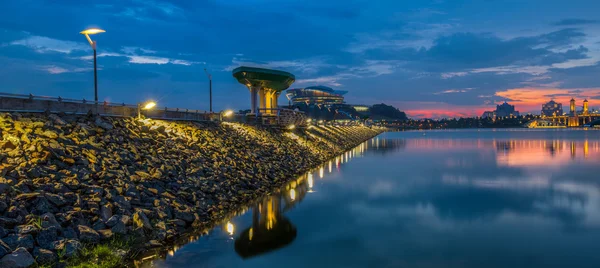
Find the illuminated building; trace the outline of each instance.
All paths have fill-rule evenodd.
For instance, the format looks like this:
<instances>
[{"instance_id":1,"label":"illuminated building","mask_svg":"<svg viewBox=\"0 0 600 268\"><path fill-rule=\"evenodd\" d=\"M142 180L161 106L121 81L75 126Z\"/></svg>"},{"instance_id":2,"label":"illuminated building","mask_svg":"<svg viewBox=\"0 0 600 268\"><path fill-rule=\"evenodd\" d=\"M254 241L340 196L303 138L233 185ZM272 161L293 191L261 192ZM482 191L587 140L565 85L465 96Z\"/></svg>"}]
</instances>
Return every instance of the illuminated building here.
<instances>
[{"instance_id":1,"label":"illuminated building","mask_svg":"<svg viewBox=\"0 0 600 268\"><path fill-rule=\"evenodd\" d=\"M551 100L551 101L547 103L542 105L542 107L541 114L547 116L562 115L563 113L562 104L560 103L558 103L553 100Z\"/></svg>"},{"instance_id":2,"label":"illuminated building","mask_svg":"<svg viewBox=\"0 0 600 268\"><path fill-rule=\"evenodd\" d=\"M357 112L361 113L365 113L369 111L370 107L366 105L351 105Z\"/></svg>"},{"instance_id":3,"label":"illuminated building","mask_svg":"<svg viewBox=\"0 0 600 268\"><path fill-rule=\"evenodd\" d=\"M344 99L343 95L347 93L347 91L338 91L328 87L324 86L311 86L311 87L291 89L287 90L286 97L294 104L323 104L325 105L340 104L344 103Z\"/></svg>"},{"instance_id":4,"label":"illuminated building","mask_svg":"<svg viewBox=\"0 0 600 268\"><path fill-rule=\"evenodd\" d=\"M271 114L275 114L278 107L278 97L282 91L288 88L295 80L295 76L291 73L275 70L242 66L233 70L233 75L237 80L240 83L248 87L250 92L251 106L251 114L255 115L259 113Z\"/></svg>"},{"instance_id":5,"label":"illuminated building","mask_svg":"<svg viewBox=\"0 0 600 268\"><path fill-rule=\"evenodd\" d=\"M496 116L500 117L504 117L519 116L519 112L517 111L515 111L515 109L514 105L511 105L506 102L502 103L504 104L498 105L497 106L495 112Z\"/></svg>"},{"instance_id":6,"label":"illuminated building","mask_svg":"<svg viewBox=\"0 0 600 268\"><path fill-rule=\"evenodd\" d=\"M584 115L588 115L589 114L589 110L588 101L586 98L583 103L583 113Z\"/></svg>"},{"instance_id":7,"label":"illuminated building","mask_svg":"<svg viewBox=\"0 0 600 268\"><path fill-rule=\"evenodd\" d=\"M570 115L572 116L576 115L576 109L575 100L572 98L570 101Z\"/></svg>"}]
</instances>

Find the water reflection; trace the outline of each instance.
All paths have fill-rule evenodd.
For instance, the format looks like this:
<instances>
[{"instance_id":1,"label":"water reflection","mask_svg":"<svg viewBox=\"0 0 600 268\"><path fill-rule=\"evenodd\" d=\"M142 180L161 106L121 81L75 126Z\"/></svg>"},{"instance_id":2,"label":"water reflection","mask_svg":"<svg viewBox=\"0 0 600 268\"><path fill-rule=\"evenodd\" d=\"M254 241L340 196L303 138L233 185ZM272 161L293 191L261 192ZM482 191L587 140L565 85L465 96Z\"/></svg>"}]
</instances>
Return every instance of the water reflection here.
<instances>
[{"instance_id":1,"label":"water reflection","mask_svg":"<svg viewBox=\"0 0 600 268\"><path fill-rule=\"evenodd\" d=\"M371 140L311 171L262 200L228 220L234 227L231 232L225 223L197 241L176 250L174 255L153 263L158 267L269 267L283 264L287 267L600 267L600 258L595 249L600 236L600 181L596 178L600 171L600 132L530 132L504 130L496 132L484 131L426 132L388 133Z\"/></svg>"},{"instance_id":2,"label":"water reflection","mask_svg":"<svg viewBox=\"0 0 600 268\"><path fill-rule=\"evenodd\" d=\"M368 142L364 142L358 146L332 159L292 181L265 198L248 207L232 213L231 217L220 224L222 232L234 241L234 249L238 256L244 259L256 257L289 246L295 239L298 231L290 219L284 216L287 211L291 210L309 194L315 192L315 178L324 179L329 175L339 171L342 164L346 164L354 158L362 156L368 148ZM178 258L179 253L186 250L186 244L195 243L206 236L198 235L190 235L188 239L180 241L175 245L164 250L166 254L161 251L142 258L134 263L136 267L205 267L200 264L192 264L193 262L186 260L183 265L179 264L171 266L168 261ZM240 227L237 218L241 217L251 213L251 222L241 232L237 231ZM202 235L214 235L209 232ZM335 163L336 169L332 169ZM218 230L216 227L213 231Z\"/></svg>"}]
</instances>

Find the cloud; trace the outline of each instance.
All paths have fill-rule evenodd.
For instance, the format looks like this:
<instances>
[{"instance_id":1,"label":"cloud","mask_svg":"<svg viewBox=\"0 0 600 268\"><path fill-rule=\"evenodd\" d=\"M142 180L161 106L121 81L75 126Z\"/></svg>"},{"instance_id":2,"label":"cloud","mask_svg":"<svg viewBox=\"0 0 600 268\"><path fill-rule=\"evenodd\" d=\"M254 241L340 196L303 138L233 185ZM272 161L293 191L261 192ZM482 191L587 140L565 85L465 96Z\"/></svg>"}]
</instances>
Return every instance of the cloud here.
<instances>
[{"instance_id":1,"label":"cloud","mask_svg":"<svg viewBox=\"0 0 600 268\"><path fill-rule=\"evenodd\" d=\"M574 26L592 24L596 24L600 22L600 21L596 20L580 19L563 19L552 24L552 25L557 26Z\"/></svg>"},{"instance_id":2,"label":"cloud","mask_svg":"<svg viewBox=\"0 0 600 268\"><path fill-rule=\"evenodd\" d=\"M81 42L77 42L60 40L42 36L37 36L33 35L23 39L17 40L10 43L10 45L18 45L28 47L34 50L39 53L54 52L69 54L75 51L79 50L83 51L92 49L85 43Z\"/></svg>"},{"instance_id":3,"label":"cloud","mask_svg":"<svg viewBox=\"0 0 600 268\"><path fill-rule=\"evenodd\" d=\"M40 66L39 69L47 72L51 74L75 73L80 72L85 72L93 70L92 68L75 68L69 67L69 68L57 66L55 65L48 65L46 66Z\"/></svg>"},{"instance_id":4,"label":"cloud","mask_svg":"<svg viewBox=\"0 0 600 268\"><path fill-rule=\"evenodd\" d=\"M245 66L262 68L277 69L281 69L298 72L304 73L311 74L315 73L325 68L331 67L332 65L325 62L325 59L317 57L310 58L306 59L292 60L286 60L264 61L264 62L234 57L231 64L224 68L224 71L231 71L236 68L240 66Z\"/></svg>"},{"instance_id":5,"label":"cloud","mask_svg":"<svg viewBox=\"0 0 600 268\"><path fill-rule=\"evenodd\" d=\"M197 62L179 59L176 59L164 57L152 56L136 55L117 53L108 52L106 53L101 53L97 55L98 58L105 57L123 57L128 58L128 63L139 64L155 64L160 65L169 64L182 65L189 66L195 64L206 64L203 62ZM79 59L88 60L92 60L94 56L83 56Z\"/></svg>"}]
</instances>

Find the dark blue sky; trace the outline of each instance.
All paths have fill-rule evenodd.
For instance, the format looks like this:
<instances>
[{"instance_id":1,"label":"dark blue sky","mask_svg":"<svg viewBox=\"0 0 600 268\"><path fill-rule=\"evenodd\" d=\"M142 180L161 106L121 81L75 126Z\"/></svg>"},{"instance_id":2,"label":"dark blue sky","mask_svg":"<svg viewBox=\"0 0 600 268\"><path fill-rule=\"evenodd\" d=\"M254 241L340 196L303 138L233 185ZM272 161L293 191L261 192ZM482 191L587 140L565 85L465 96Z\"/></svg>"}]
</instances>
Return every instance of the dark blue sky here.
<instances>
[{"instance_id":1,"label":"dark blue sky","mask_svg":"<svg viewBox=\"0 0 600 268\"><path fill-rule=\"evenodd\" d=\"M151 98L166 106L208 110L208 81L202 69L207 68L213 75L215 110L248 108L248 91L231 77L231 70L240 65L274 68L295 73L297 81L292 88L320 84L348 91L347 102L369 104L385 102L406 111L413 117L433 116L476 115L505 100L517 105L518 111L538 111L542 102L554 98L564 103L572 97L590 99L592 108L600 106L600 26L598 1L515 0L497 1L383 1L249 0L164 1L124 0L117 1L41 0L5 0L0 2L0 91L5 92L93 99L92 51L80 31L93 25L108 31L92 38L98 41L99 65L99 95L102 100L133 103Z\"/></svg>"}]
</instances>

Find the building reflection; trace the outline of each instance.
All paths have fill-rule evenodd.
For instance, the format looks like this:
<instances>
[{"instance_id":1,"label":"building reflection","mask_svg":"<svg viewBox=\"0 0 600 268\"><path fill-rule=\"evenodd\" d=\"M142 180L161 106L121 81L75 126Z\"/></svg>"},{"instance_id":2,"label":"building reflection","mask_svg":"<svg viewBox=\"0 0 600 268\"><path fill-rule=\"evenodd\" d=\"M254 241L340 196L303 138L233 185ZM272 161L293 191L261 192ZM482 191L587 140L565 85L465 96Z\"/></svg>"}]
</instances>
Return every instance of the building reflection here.
<instances>
[{"instance_id":1,"label":"building reflection","mask_svg":"<svg viewBox=\"0 0 600 268\"><path fill-rule=\"evenodd\" d=\"M389 139L381 138L377 137L377 138L372 139L370 144L366 143L365 145L369 145L371 146L370 150L373 152L383 154L389 153L396 152L405 148L406 146L406 140L402 139Z\"/></svg>"},{"instance_id":2,"label":"building reflection","mask_svg":"<svg viewBox=\"0 0 600 268\"><path fill-rule=\"evenodd\" d=\"M168 248L159 248L145 253L133 262L134 266L140 268L154 267L163 260L173 257L188 244L197 242L202 236L209 234L209 230L220 230L230 238L234 240L234 248L237 254L245 259L267 253L284 247L290 244L295 240L298 231L294 225L284 214L293 208L314 191L316 179L327 179L327 176L340 169L341 164L347 163L356 157L361 157L369 147L369 142L364 142L358 146L331 159L320 166L300 176L283 187L275 190L274 194L266 197L246 207L243 207L236 211L232 211L224 221L216 223L207 229L194 231L185 239L178 240ZM244 229L240 231L240 226L236 226L237 217L252 212L252 222Z\"/></svg>"},{"instance_id":3,"label":"building reflection","mask_svg":"<svg viewBox=\"0 0 600 268\"><path fill-rule=\"evenodd\" d=\"M468 140L434 139L414 139L410 140L405 140L404 149L411 151L424 151L435 150L437 151L450 150L456 151L468 149L477 150L494 149L498 165L503 166L541 166L556 167L567 164L572 161L587 161L596 159L600 159L600 142L596 140L550 140L546 139L534 140L513 139L509 140L498 140L490 139Z\"/></svg>"},{"instance_id":4,"label":"building reflection","mask_svg":"<svg viewBox=\"0 0 600 268\"><path fill-rule=\"evenodd\" d=\"M243 230L235 240L234 247L237 254L243 258L250 258L270 252L285 247L293 242L297 235L297 230L293 223L283 214L292 209L306 197L308 193L312 193L315 182L315 172L320 180L325 177L326 165L328 168L328 173L332 173L332 167L334 160L338 168L340 163L347 163L354 157L362 155L368 147L366 142L346 152L312 171L301 176L270 196L252 206L252 222L250 226ZM227 229L228 233L230 229L228 225Z\"/></svg>"}]
</instances>

